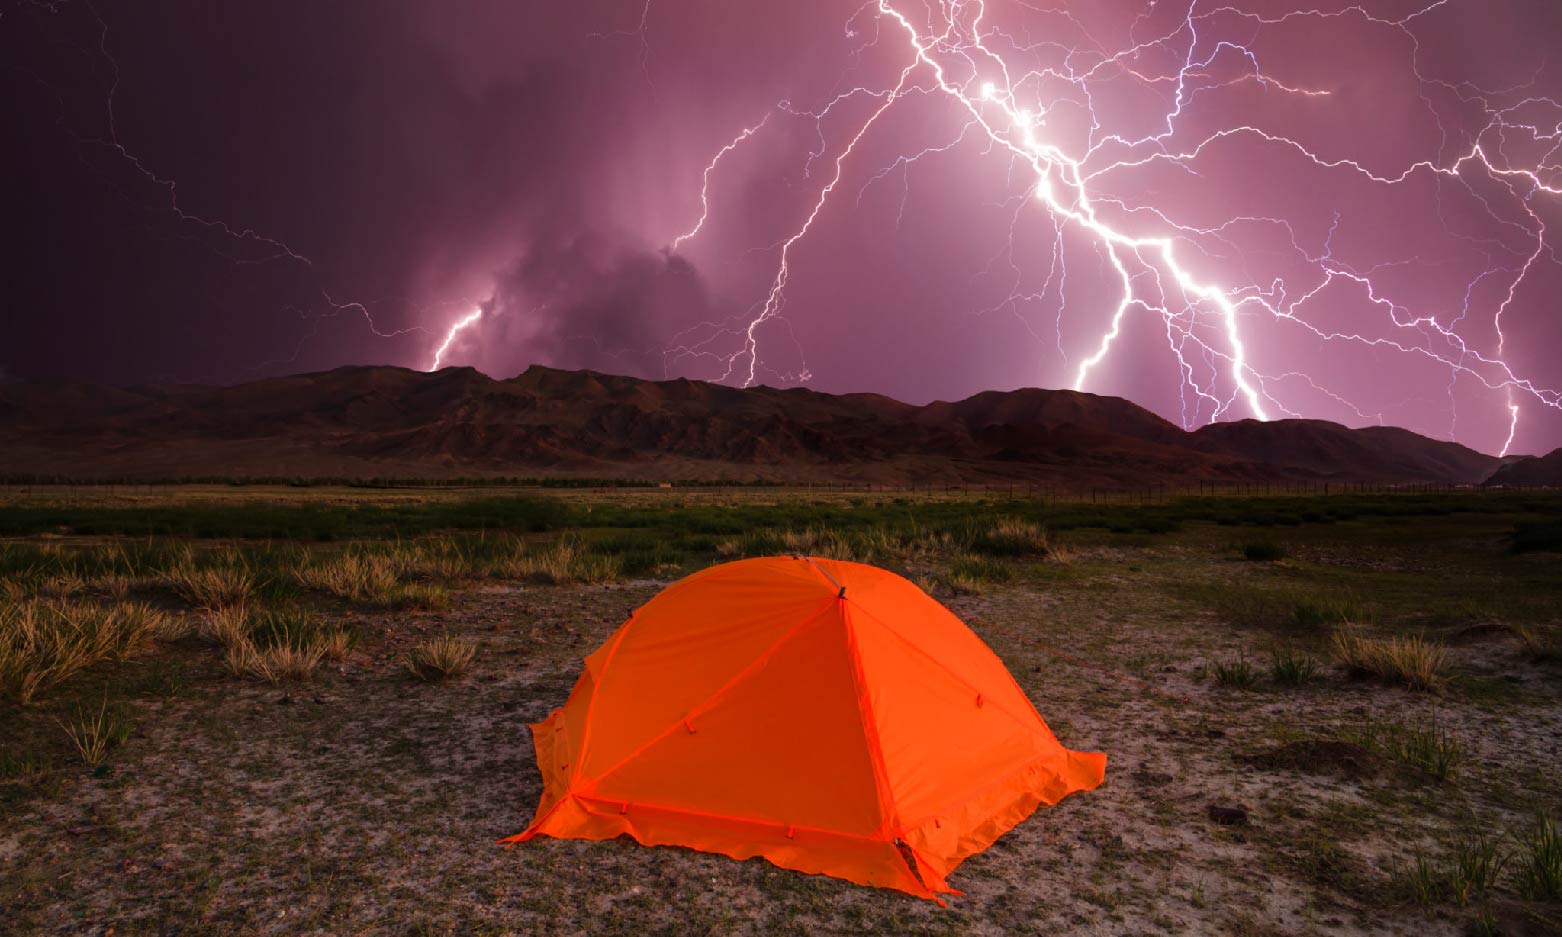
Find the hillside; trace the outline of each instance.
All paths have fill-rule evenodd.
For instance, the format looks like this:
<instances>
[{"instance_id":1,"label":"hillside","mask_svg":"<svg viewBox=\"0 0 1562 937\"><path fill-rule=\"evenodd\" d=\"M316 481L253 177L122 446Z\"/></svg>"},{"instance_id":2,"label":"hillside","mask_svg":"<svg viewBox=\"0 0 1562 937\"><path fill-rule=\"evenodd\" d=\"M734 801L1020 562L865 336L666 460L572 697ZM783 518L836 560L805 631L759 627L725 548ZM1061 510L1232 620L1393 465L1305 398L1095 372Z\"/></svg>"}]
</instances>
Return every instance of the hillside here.
<instances>
[{"instance_id":1,"label":"hillside","mask_svg":"<svg viewBox=\"0 0 1562 937\"><path fill-rule=\"evenodd\" d=\"M535 366L509 380L495 380L467 367L427 373L392 367L350 367L222 387L188 385L105 388L79 383L12 381L0 387L0 473L77 479L294 476L403 476L568 475L680 480L852 481L885 483L1020 482L1072 487L1246 481L1481 482L1499 466L1495 457L1391 427L1353 429L1312 419L1214 424L1189 433L1122 398L1030 388L915 406L873 394L832 395L807 389L738 388L687 380L656 381Z\"/></svg>"}]
</instances>

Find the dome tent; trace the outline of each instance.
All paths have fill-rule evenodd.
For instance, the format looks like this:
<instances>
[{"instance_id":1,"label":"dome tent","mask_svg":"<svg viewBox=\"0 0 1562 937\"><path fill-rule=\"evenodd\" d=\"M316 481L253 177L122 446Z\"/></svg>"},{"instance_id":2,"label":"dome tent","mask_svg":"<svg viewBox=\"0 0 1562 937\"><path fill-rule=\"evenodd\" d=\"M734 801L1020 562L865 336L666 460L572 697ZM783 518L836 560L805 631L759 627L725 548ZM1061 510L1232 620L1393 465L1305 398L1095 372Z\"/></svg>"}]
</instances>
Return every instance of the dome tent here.
<instances>
[{"instance_id":1,"label":"dome tent","mask_svg":"<svg viewBox=\"0 0 1562 937\"><path fill-rule=\"evenodd\" d=\"M1106 756L1062 748L998 657L954 615L906 579L873 566L818 558L768 557L716 565L672 584L636 611L589 658L566 704L532 728L544 788L533 824L506 844L538 836L606 840L626 833L645 845L679 845L741 859L759 855L782 867L930 897L954 892L945 879L962 860L986 847L1040 806L1102 783Z\"/></svg>"}]
</instances>

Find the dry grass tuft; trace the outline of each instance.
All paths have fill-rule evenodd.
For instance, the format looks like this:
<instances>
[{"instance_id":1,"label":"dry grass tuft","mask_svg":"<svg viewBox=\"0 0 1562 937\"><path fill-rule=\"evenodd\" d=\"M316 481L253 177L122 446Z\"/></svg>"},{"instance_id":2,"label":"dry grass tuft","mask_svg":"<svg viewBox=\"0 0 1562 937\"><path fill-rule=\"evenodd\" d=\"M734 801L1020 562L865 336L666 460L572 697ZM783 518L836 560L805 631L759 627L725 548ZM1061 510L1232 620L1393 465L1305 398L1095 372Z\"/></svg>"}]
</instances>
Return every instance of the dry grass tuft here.
<instances>
[{"instance_id":1,"label":"dry grass tuft","mask_svg":"<svg viewBox=\"0 0 1562 937\"><path fill-rule=\"evenodd\" d=\"M446 542L426 543L397 542L390 549L389 557L398 575L404 578L419 578L442 581L470 578L485 572L455 545Z\"/></svg>"},{"instance_id":2,"label":"dry grass tuft","mask_svg":"<svg viewBox=\"0 0 1562 937\"><path fill-rule=\"evenodd\" d=\"M129 735L130 727L116 712L109 710L106 697L98 712L94 715L79 709L73 722L59 721L60 726L64 729L83 761L90 766L96 767L102 763L111 747L123 743Z\"/></svg>"},{"instance_id":3,"label":"dry grass tuft","mask_svg":"<svg viewBox=\"0 0 1562 937\"><path fill-rule=\"evenodd\" d=\"M598 583L614 581L621 577L621 567L617 557L593 554L585 550L576 542L567 538L559 541L550 548L539 553L514 555L504 566L504 571L512 578L519 578L543 584L558 585L577 583Z\"/></svg>"},{"instance_id":4,"label":"dry grass tuft","mask_svg":"<svg viewBox=\"0 0 1562 937\"><path fill-rule=\"evenodd\" d=\"M301 585L355 602L381 604L388 603L398 586L398 564L394 557L353 552L343 554L331 560L301 567L294 574Z\"/></svg>"},{"instance_id":5,"label":"dry grass tuft","mask_svg":"<svg viewBox=\"0 0 1562 937\"><path fill-rule=\"evenodd\" d=\"M855 549L849 538L840 531L826 527L810 527L801 531L788 530L780 533L780 540L786 551L794 554L848 561L866 561L869 557L868 552Z\"/></svg>"},{"instance_id":6,"label":"dry grass tuft","mask_svg":"<svg viewBox=\"0 0 1562 937\"><path fill-rule=\"evenodd\" d=\"M198 629L200 636L211 642L226 648L250 639L249 611L242 605L231 605L208 610L202 619Z\"/></svg>"},{"instance_id":7,"label":"dry grass tuft","mask_svg":"<svg viewBox=\"0 0 1562 937\"><path fill-rule=\"evenodd\" d=\"M1535 627L1529 626L1513 626L1512 631L1519 640L1526 656L1537 662L1546 662L1562 659L1562 640Z\"/></svg>"},{"instance_id":8,"label":"dry grass tuft","mask_svg":"<svg viewBox=\"0 0 1562 937\"><path fill-rule=\"evenodd\" d=\"M191 604L199 608L211 609L246 603L254 593L257 584L254 574L244 565L227 565L198 569L188 557L163 573L162 582Z\"/></svg>"},{"instance_id":9,"label":"dry grass tuft","mask_svg":"<svg viewBox=\"0 0 1562 937\"><path fill-rule=\"evenodd\" d=\"M1352 670L1403 684L1413 689L1427 691L1440 689L1446 681L1449 668L1446 649L1441 645L1418 636L1395 636L1384 638L1366 638L1347 626L1334 632L1332 643L1336 658Z\"/></svg>"},{"instance_id":10,"label":"dry grass tuft","mask_svg":"<svg viewBox=\"0 0 1562 937\"><path fill-rule=\"evenodd\" d=\"M40 693L93 664L112 657L123 658L167 627L167 616L147 605L135 604L108 609L92 604L70 604L34 601L0 606L0 689L26 706Z\"/></svg>"},{"instance_id":11,"label":"dry grass tuft","mask_svg":"<svg viewBox=\"0 0 1562 937\"><path fill-rule=\"evenodd\" d=\"M319 639L320 648L325 658L338 663L344 660L356 644L356 636L350 631L338 629L327 633Z\"/></svg>"},{"instance_id":12,"label":"dry grass tuft","mask_svg":"<svg viewBox=\"0 0 1562 937\"><path fill-rule=\"evenodd\" d=\"M308 680L327 657L339 651L343 656L351 645L351 636L343 637L343 632L320 633L306 617L270 612L256 620L240 613L208 618L209 636L225 646L224 663L231 674L259 679L275 684L288 680Z\"/></svg>"},{"instance_id":13,"label":"dry grass tuft","mask_svg":"<svg viewBox=\"0 0 1562 937\"><path fill-rule=\"evenodd\" d=\"M477 646L475 641L448 635L426 640L417 645L405 659L405 665L412 674L422 680L431 682L449 680L459 677L467 671L476 654Z\"/></svg>"},{"instance_id":14,"label":"dry grass tuft","mask_svg":"<svg viewBox=\"0 0 1562 937\"><path fill-rule=\"evenodd\" d=\"M225 665L235 676L248 676L274 684L289 680L308 680L320 665L325 655L325 645L316 641L298 643L290 642L261 646L252 641L243 641L228 646L225 656Z\"/></svg>"}]
</instances>

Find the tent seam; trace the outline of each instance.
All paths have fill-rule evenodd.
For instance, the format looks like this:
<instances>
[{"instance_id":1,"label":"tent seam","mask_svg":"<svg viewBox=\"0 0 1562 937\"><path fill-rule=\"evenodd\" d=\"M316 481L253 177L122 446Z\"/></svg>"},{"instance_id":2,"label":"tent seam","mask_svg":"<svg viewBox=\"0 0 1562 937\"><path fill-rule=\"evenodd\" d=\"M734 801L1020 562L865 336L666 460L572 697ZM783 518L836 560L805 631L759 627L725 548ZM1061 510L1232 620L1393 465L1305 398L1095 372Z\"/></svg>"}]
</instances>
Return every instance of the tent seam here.
<instances>
[{"instance_id":1,"label":"tent seam","mask_svg":"<svg viewBox=\"0 0 1562 937\"><path fill-rule=\"evenodd\" d=\"M850 619L852 611L843 599L841 605L841 619L852 664L860 720L881 801L881 809L885 811L883 822L885 831L898 838L900 822L899 809L895 802L889 779L867 683L855 631Z\"/></svg>"}]
</instances>

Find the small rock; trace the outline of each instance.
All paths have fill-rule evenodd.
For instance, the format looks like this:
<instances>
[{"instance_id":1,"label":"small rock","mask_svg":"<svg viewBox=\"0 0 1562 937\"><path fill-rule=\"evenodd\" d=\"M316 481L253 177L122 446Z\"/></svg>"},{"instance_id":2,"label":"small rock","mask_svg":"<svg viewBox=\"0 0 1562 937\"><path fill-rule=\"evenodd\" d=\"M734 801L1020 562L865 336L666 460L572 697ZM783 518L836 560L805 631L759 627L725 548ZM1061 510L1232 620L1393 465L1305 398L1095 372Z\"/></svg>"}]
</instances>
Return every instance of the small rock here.
<instances>
[{"instance_id":1,"label":"small rock","mask_svg":"<svg viewBox=\"0 0 1562 937\"><path fill-rule=\"evenodd\" d=\"M1219 825L1242 825L1247 823L1248 813L1244 808L1223 806L1212 804L1208 808L1209 819Z\"/></svg>"}]
</instances>

